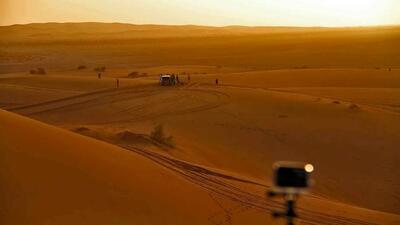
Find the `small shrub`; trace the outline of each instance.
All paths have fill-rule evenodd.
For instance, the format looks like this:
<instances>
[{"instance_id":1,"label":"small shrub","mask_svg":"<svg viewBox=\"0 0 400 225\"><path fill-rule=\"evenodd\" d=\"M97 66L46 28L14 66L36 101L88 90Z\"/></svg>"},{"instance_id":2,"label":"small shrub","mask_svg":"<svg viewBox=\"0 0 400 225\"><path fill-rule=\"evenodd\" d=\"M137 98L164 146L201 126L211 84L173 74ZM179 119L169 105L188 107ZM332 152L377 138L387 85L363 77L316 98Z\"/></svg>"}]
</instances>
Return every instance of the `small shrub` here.
<instances>
[{"instance_id":1,"label":"small shrub","mask_svg":"<svg viewBox=\"0 0 400 225\"><path fill-rule=\"evenodd\" d=\"M97 72L105 72L106 71L106 67L104 66L100 67L98 67L94 68L94 71Z\"/></svg>"},{"instance_id":2,"label":"small shrub","mask_svg":"<svg viewBox=\"0 0 400 225\"><path fill-rule=\"evenodd\" d=\"M86 127L80 127L73 129L77 132L85 132L90 131L90 129Z\"/></svg>"},{"instance_id":3,"label":"small shrub","mask_svg":"<svg viewBox=\"0 0 400 225\"><path fill-rule=\"evenodd\" d=\"M83 70L88 68L84 65L81 65L76 68L79 70Z\"/></svg>"},{"instance_id":4,"label":"small shrub","mask_svg":"<svg viewBox=\"0 0 400 225\"><path fill-rule=\"evenodd\" d=\"M37 68L37 74L46 74L46 72L44 68Z\"/></svg>"},{"instance_id":5,"label":"small shrub","mask_svg":"<svg viewBox=\"0 0 400 225\"><path fill-rule=\"evenodd\" d=\"M129 72L128 77L136 77L140 74L139 73L135 71L130 73Z\"/></svg>"},{"instance_id":6,"label":"small shrub","mask_svg":"<svg viewBox=\"0 0 400 225\"><path fill-rule=\"evenodd\" d=\"M38 69L34 69L30 70L30 74L43 75L47 74L45 69L43 68L36 68Z\"/></svg>"},{"instance_id":7,"label":"small shrub","mask_svg":"<svg viewBox=\"0 0 400 225\"><path fill-rule=\"evenodd\" d=\"M349 105L349 109L352 110L357 110L355 111L360 110L360 107L357 105L353 103Z\"/></svg>"},{"instance_id":8,"label":"small shrub","mask_svg":"<svg viewBox=\"0 0 400 225\"><path fill-rule=\"evenodd\" d=\"M331 103L336 104L340 104L340 101L334 101Z\"/></svg>"},{"instance_id":9,"label":"small shrub","mask_svg":"<svg viewBox=\"0 0 400 225\"><path fill-rule=\"evenodd\" d=\"M151 139L163 145L170 147L174 147L175 145L174 141L172 136L166 136L165 132L164 131L163 125L159 124L161 125L157 125L150 134Z\"/></svg>"}]
</instances>

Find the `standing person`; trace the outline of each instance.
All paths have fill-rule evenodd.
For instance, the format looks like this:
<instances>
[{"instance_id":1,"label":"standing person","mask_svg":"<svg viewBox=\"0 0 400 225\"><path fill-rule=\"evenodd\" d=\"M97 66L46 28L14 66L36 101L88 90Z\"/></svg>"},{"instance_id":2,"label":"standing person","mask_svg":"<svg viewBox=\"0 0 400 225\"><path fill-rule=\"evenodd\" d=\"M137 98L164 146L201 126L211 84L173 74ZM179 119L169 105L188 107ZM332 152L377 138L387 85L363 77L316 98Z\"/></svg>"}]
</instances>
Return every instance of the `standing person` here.
<instances>
[{"instance_id":1,"label":"standing person","mask_svg":"<svg viewBox=\"0 0 400 225\"><path fill-rule=\"evenodd\" d=\"M101 79L101 73L98 73L98 79Z\"/></svg>"},{"instance_id":2,"label":"standing person","mask_svg":"<svg viewBox=\"0 0 400 225\"><path fill-rule=\"evenodd\" d=\"M190 79L191 79L189 74L187 77L187 78L190 83Z\"/></svg>"},{"instance_id":3,"label":"standing person","mask_svg":"<svg viewBox=\"0 0 400 225\"><path fill-rule=\"evenodd\" d=\"M173 73L171 76L172 81L172 85L175 85L176 83L175 75Z\"/></svg>"},{"instance_id":4,"label":"standing person","mask_svg":"<svg viewBox=\"0 0 400 225\"><path fill-rule=\"evenodd\" d=\"M116 82L117 88L119 88L120 83L118 78L117 77Z\"/></svg>"},{"instance_id":5,"label":"standing person","mask_svg":"<svg viewBox=\"0 0 400 225\"><path fill-rule=\"evenodd\" d=\"M215 83L217 86L219 84L219 80L220 79L216 78Z\"/></svg>"},{"instance_id":6,"label":"standing person","mask_svg":"<svg viewBox=\"0 0 400 225\"><path fill-rule=\"evenodd\" d=\"M178 75L176 75L176 83L179 84L180 84Z\"/></svg>"}]
</instances>

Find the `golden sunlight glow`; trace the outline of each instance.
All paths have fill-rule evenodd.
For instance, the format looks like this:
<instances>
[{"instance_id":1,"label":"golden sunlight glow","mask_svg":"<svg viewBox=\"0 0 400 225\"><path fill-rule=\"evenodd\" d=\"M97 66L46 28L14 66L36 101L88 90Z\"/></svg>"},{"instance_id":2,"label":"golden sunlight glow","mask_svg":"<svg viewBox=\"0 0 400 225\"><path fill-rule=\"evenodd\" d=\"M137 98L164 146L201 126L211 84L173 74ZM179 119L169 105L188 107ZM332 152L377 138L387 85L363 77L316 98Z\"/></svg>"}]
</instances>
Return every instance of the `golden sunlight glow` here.
<instances>
[{"instance_id":1,"label":"golden sunlight glow","mask_svg":"<svg viewBox=\"0 0 400 225\"><path fill-rule=\"evenodd\" d=\"M356 24L364 25L373 24L382 19L384 19L385 15L390 7L390 6L387 2L379 0L351 0L353 1L345 0L326 1L321 1L321 3L325 8L329 8L332 13L332 18L337 18L340 20L346 20Z\"/></svg>"},{"instance_id":2,"label":"golden sunlight glow","mask_svg":"<svg viewBox=\"0 0 400 225\"><path fill-rule=\"evenodd\" d=\"M80 22L84 21L119 22L145 24L195 24L221 26L228 25L273 26L279 25L290 26L346 26L400 24L400 0L270 0L148 0L144 1L140 0L83 0L34 0L0 0L0 25L20 23L45 22Z\"/></svg>"}]
</instances>

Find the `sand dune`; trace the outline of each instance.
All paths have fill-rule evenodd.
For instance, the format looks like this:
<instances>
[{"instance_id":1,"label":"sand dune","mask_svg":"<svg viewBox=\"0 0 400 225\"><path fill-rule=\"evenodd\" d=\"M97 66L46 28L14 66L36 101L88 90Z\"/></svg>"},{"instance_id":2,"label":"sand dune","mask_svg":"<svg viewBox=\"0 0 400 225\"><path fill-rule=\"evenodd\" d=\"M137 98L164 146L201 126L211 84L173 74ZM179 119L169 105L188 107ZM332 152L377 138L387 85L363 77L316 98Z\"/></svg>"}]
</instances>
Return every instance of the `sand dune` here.
<instances>
[{"instance_id":1,"label":"sand dune","mask_svg":"<svg viewBox=\"0 0 400 225\"><path fill-rule=\"evenodd\" d=\"M46 41L69 40L90 39L94 40L117 39L147 38L174 37L194 37L240 35L269 34L291 34L307 32L308 33L315 33L321 35L331 32L341 32L358 31L367 32L371 30L367 28L338 28L340 29L317 27L310 28L292 27L256 27L236 26L214 27L191 25L180 26L170 25L138 25L118 23L44 23L21 25L15 25L4 27L0 27L0 33L4 36L1 38L12 42L23 41ZM377 27L376 29L382 32L391 32L399 27L393 26L387 26L385 27Z\"/></svg>"},{"instance_id":2,"label":"sand dune","mask_svg":"<svg viewBox=\"0 0 400 225\"><path fill-rule=\"evenodd\" d=\"M114 38L110 33L102 37L102 31L113 25L40 24L42 25L29 25L0 28L0 73L24 71L40 66L50 69L73 69L82 64L92 66L111 65L115 67L124 67L128 66L134 69L142 67L150 67L166 65L192 65L234 67L252 69L331 68L352 68L399 67L399 43L400 27L344 28L331 29L305 28L202 28L157 26L149 28L145 26L141 29L149 36L143 36L135 33L126 37L117 33L116 37L122 37L124 40ZM204 29L211 30L216 33L224 33L226 29L232 30L232 34L220 35L202 35ZM35 38L30 38L26 33L39 34L43 31L54 33L54 37L46 34ZM81 35L73 33L83 29L88 30ZM22 34L11 32L15 29L21 30ZM242 33L242 29L250 31ZM106 26L101 29L96 26ZM36 26L41 27L37 32ZM161 37L165 34L170 37ZM95 34L90 34L91 29ZM116 26L116 30L122 29ZM95 32L98 28L100 33Z\"/></svg>"},{"instance_id":3,"label":"sand dune","mask_svg":"<svg viewBox=\"0 0 400 225\"><path fill-rule=\"evenodd\" d=\"M321 195L362 206L396 213L399 207L397 199L398 191L397 146L400 139L398 114L385 111L378 106L363 104L355 101L356 108L352 108L352 102L338 101L320 96L270 89L265 89L249 86L254 79L249 79L250 83L242 86L229 85L216 87L205 82L189 87L167 89L157 86L156 81L150 86L134 85L119 89L92 92L43 103L11 108L10 110L50 123L70 129L75 127L92 126L101 133L107 131L118 133L130 128L140 133L148 133L158 123L164 123L182 149L169 153L180 158L233 171L268 180L270 176L269 166L276 160L288 159L314 162L321 172L316 175L320 183L314 190ZM230 78L240 84L244 76L222 75ZM301 87L308 80L313 84L316 73L311 79L304 76ZM371 178L377 184L369 186ZM354 176L359 177L356 184L354 180ZM327 76L324 82L330 81ZM338 78L334 77L332 83Z\"/></svg>"},{"instance_id":4,"label":"sand dune","mask_svg":"<svg viewBox=\"0 0 400 225\"><path fill-rule=\"evenodd\" d=\"M218 224L222 223L235 224L249 224L272 223L270 213L279 203L266 200L263 196L264 186L227 174L190 164L134 147L123 149L71 133L2 111L0 113L1 160L3 167L0 174L2 203L1 220L2 224L88 224L111 223L172 224ZM347 206L311 197L305 200L304 205L299 209L302 215L301 224L315 223L336 224L373 224L377 223L394 224L400 221L400 217ZM314 210L326 207L331 211L327 214ZM339 211L342 216L335 216Z\"/></svg>"},{"instance_id":5,"label":"sand dune","mask_svg":"<svg viewBox=\"0 0 400 225\"><path fill-rule=\"evenodd\" d=\"M1 224L81 224L118 223L163 224L209 224L208 220L213 214L217 215L223 212L213 200L210 193L188 182L176 174L138 155L117 147L93 140L2 111L0 120L1 128L1 161L2 167L0 176L1 186ZM264 219L268 221L268 217L264 215Z\"/></svg>"},{"instance_id":6,"label":"sand dune","mask_svg":"<svg viewBox=\"0 0 400 225\"><path fill-rule=\"evenodd\" d=\"M7 224L95 224L102 223L181 224L240 224L281 223L271 219L269 213L280 205L276 200L266 199L264 194L271 181L271 164L278 160L311 161L316 167L313 193L301 201L302 224L399 224L400 204L399 148L400 144L399 94L400 82L399 27L333 28L275 28L171 26L112 24L37 24L0 27L0 71L0 107L19 114L81 134L76 134L5 112L0 112L0 149L5 168L0 174L5 210L0 217ZM167 134L173 136L175 147L166 147L150 138L149 134L157 124L163 124ZM184 85L175 87L159 87L158 80L159 73L177 73ZM46 68L46 75L32 75L27 72L36 67ZM107 66L99 80L94 67ZM121 86L116 88L117 77ZM217 77L220 85L214 85ZM87 68L78 69L81 64ZM101 142L80 135L92 137Z\"/></svg>"}]
</instances>

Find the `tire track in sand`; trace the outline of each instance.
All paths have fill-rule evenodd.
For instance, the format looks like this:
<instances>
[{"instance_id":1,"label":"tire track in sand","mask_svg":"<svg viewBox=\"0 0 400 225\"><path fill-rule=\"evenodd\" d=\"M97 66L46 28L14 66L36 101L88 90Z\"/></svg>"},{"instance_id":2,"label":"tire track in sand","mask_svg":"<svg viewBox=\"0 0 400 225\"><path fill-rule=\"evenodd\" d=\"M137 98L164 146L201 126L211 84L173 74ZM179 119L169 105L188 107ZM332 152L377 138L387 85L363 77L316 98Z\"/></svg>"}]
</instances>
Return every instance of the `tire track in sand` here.
<instances>
[{"instance_id":1,"label":"tire track in sand","mask_svg":"<svg viewBox=\"0 0 400 225\"><path fill-rule=\"evenodd\" d=\"M226 222L229 224L234 213L237 212L250 209L260 210L266 213L271 213L276 210L282 210L283 208L282 203L274 200L268 199L263 195L251 193L250 191L233 184L235 182L267 188L266 185L217 172L207 168L170 157L155 152L129 145L119 145L128 150L132 151L145 157L176 173L191 182L201 187L210 192L213 196L218 195L235 202L241 207L237 208L229 209L224 208L223 210L226 215ZM298 207L298 212L300 216L298 220L305 224L315 225L319 224L332 225L376 225L376 224L358 219L325 213ZM216 215L211 215L209 220L213 220Z\"/></svg>"},{"instance_id":2,"label":"tire track in sand","mask_svg":"<svg viewBox=\"0 0 400 225\"><path fill-rule=\"evenodd\" d=\"M126 87L128 88L102 90L45 102L12 108L9 110L17 113L30 116L39 116L45 113L70 112L76 111L78 113L82 108L87 109L95 107L107 107L107 105L121 103L125 101L132 101L145 98L149 98L146 102L136 105L133 101L133 105L129 104L121 109L116 109L112 112L113 116L108 117L109 119L104 121L104 117L102 117L103 121L93 121L90 125L102 125L126 122L137 122L156 118L168 115L177 115L188 114L208 110L219 107L227 102L226 100L229 96L219 92L211 90L202 90L183 88L166 90L154 88L144 88ZM194 104L180 104L179 102L187 99ZM148 108L148 112L141 114L137 113ZM199 98L194 92L204 95L203 98ZM120 118L121 114L125 115L125 118ZM159 107L156 111L154 107ZM175 106L171 107L172 102Z\"/></svg>"}]
</instances>

